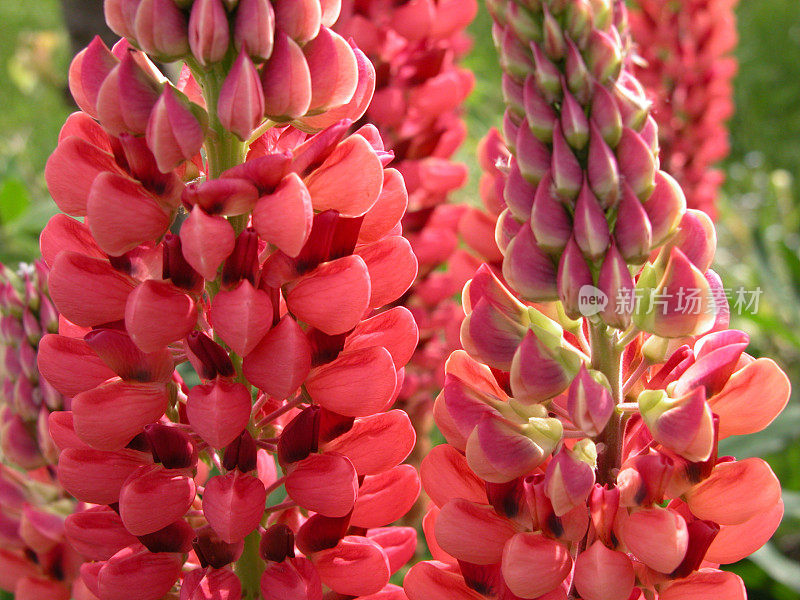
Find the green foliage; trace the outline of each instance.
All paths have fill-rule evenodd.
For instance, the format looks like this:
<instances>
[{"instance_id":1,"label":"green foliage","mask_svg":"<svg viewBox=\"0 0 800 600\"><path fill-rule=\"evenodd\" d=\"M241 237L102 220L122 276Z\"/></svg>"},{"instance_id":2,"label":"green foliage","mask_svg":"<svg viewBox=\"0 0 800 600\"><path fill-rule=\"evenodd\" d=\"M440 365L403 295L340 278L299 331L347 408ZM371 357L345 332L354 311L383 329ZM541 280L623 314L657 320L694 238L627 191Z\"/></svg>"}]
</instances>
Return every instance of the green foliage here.
<instances>
[{"instance_id":1,"label":"green foliage","mask_svg":"<svg viewBox=\"0 0 800 600\"><path fill-rule=\"evenodd\" d=\"M22 216L29 207L31 203L30 193L24 183L17 179L13 178L7 178L0 186L0 224L7 224L16 220Z\"/></svg>"}]
</instances>

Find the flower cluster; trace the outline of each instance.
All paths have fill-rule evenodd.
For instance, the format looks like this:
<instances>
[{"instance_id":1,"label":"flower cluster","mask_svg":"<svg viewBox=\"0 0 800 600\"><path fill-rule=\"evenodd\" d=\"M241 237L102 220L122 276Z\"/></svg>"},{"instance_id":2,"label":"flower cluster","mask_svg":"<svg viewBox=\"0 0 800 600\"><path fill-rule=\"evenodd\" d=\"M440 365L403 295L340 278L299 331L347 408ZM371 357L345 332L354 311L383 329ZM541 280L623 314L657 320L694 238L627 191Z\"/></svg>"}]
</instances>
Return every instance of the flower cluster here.
<instances>
[{"instance_id":1,"label":"flower cluster","mask_svg":"<svg viewBox=\"0 0 800 600\"><path fill-rule=\"evenodd\" d=\"M726 121L733 113L733 78L737 69L736 59L731 55L737 41L734 9L736 0L692 0L678 4L664 0L637 0L630 16L631 33L645 64L634 70L654 104L654 114L659 123L660 157L667 170L677 178L686 193L689 206L703 210L715 217L718 188L723 182L724 174L711 166L726 156L729 148Z\"/></svg>"},{"instance_id":2,"label":"flower cluster","mask_svg":"<svg viewBox=\"0 0 800 600\"><path fill-rule=\"evenodd\" d=\"M49 190L63 213L51 218L40 239L52 300L62 316L57 332L42 337L37 360L41 374L70 403L49 416L49 430L58 452L58 480L86 509L65 519L66 539L85 561L80 567L81 599L110 600L304 598L403 593L388 580L416 551L416 531L390 526L414 504L421 486L415 469L401 464L414 445L414 430L405 412L392 410L419 335L412 315L404 306L383 310L403 295L417 276L417 261L400 225L408 200L405 185L374 126L347 133L369 104L376 77L366 56L328 28L338 17L338 3L315 0L197 0L193 2L106 0L109 26L126 38L109 51L98 39L75 58L70 69L70 88L82 111L69 116L45 170ZM149 58L187 62L177 87L159 74Z\"/></svg>"},{"instance_id":3,"label":"flower cluster","mask_svg":"<svg viewBox=\"0 0 800 600\"><path fill-rule=\"evenodd\" d=\"M463 185L466 179L466 166L451 159L466 137L466 128L461 116L461 106L475 83L472 73L457 64L472 44L464 30L477 13L477 0L426 0L421 2L389 3L382 0L355 1L343 2L342 14L334 28L346 37L351 37L375 64L377 76L374 100L363 119L378 126L387 148L395 153L396 168L403 174L409 191L409 208L403 220L403 234L411 243L419 262L418 278L410 293L403 298L403 305L412 310L420 332L420 343L408 367L400 400L410 415L420 436L414 455L424 455L431 425L430 412L433 397L441 387L444 361L451 351L458 348L458 329L461 311L454 298L480 263L458 247L459 226L467 206L446 204L450 193Z\"/></svg>"},{"instance_id":4,"label":"flower cluster","mask_svg":"<svg viewBox=\"0 0 800 600\"><path fill-rule=\"evenodd\" d=\"M50 411L63 409L64 399L45 379L40 378L36 362L38 344L44 334L58 332L58 314L49 297L47 289L48 268L41 260L32 265L21 265L17 273L0 263L0 360L0 412L0 447L6 460L18 468L28 471L35 470L55 462L56 456L47 432L47 421Z\"/></svg>"},{"instance_id":5,"label":"flower cluster","mask_svg":"<svg viewBox=\"0 0 800 600\"><path fill-rule=\"evenodd\" d=\"M746 355L747 335L728 328L728 306L716 301L722 283L710 268L716 248L713 224L703 212L686 209L681 187L658 168L657 131L641 86L629 69L625 3L602 0L555 0L520 3L500 0L491 3L508 107L504 127L511 157L488 172L484 179L503 186L506 209L498 219L496 239L503 252L503 283L489 266L482 266L463 290L462 348L448 359L444 389L436 401L433 414L448 443L435 447L422 464L421 482L434 504L423 523L434 560L413 566L403 584L410 600L503 598L617 600L657 597L668 600L712 594L739 599L747 597L740 578L717 567L748 556L770 538L783 514L779 482L765 461L717 456L718 440L763 430L788 403L788 379L773 361ZM676 290L698 290L693 311L678 306ZM620 307L607 301L628 290L633 301Z\"/></svg>"}]
</instances>

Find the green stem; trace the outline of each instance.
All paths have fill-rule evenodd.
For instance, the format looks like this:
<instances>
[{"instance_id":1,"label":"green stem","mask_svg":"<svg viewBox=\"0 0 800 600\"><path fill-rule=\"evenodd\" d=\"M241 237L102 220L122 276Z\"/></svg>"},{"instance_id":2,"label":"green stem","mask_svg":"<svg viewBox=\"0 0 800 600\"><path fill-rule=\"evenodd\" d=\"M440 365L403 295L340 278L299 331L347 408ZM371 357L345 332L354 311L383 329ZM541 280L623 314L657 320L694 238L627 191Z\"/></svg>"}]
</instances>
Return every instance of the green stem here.
<instances>
[{"instance_id":1,"label":"green stem","mask_svg":"<svg viewBox=\"0 0 800 600\"><path fill-rule=\"evenodd\" d=\"M594 325L590 327L592 368L603 373L610 383L612 396L615 405L622 403L622 373L621 366L622 352L614 342L613 332L603 325ZM623 416L615 411L604 430L596 440L598 444L604 444L598 453L598 483L613 485L616 479L616 474L621 465L622 451Z\"/></svg>"},{"instance_id":2,"label":"green stem","mask_svg":"<svg viewBox=\"0 0 800 600\"><path fill-rule=\"evenodd\" d=\"M260 579L265 567L265 562L260 558L259 549L261 535L259 531L255 530L246 537L244 543L244 548L240 559L236 562L235 570L242 584L242 600L261 600Z\"/></svg>"},{"instance_id":3,"label":"green stem","mask_svg":"<svg viewBox=\"0 0 800 600\"><path fill-rule=\"evenodd\" d=\"M222 85L230 67L230 60L206 69L193 60L189 60L188 64L202 88L209 118L209 127L204 146L208 163L208 179L217 178L225 171L246 161L247 144L222 126L217 113L218 100ZM265 565L259 554L261 533L257 530L252 532L246 537L242 554L235 564L235 571L242 582L242 600L261 600L260 581ZM228 218L237 235L243 231L247 224L248 215L238 215ZM231 351L230 356L237 373L237 379L247 385L241 373L242 365L242 358ZM207 283L206 289L211 298L220 289L220 281Z\"/></svg>"}]
</instances>

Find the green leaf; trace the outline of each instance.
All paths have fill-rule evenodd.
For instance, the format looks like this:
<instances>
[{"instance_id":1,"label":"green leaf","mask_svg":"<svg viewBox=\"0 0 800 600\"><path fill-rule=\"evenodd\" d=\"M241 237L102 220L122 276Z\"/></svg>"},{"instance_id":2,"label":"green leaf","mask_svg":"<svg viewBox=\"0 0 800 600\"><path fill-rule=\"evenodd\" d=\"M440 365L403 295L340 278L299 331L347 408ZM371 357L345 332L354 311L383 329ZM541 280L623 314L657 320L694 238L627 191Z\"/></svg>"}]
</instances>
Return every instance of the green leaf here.
<instances>
[{"instance_id":1,"label":"green leaf","mask_svg":"<svg viewBox=\"0 0 800 600\"><path fill-rule=\"evenodd\" d=\"M9 223L21 217L26 211L31 203L31 197L25 185L19 180L15 178L7 178L3 182L0 188L0 224L4 224Z\"/></svg>"},{"instance_id":2,"label":"green leaf","mask_svg":"<svg viewBox=\"0 0 800 600\"><path fill-rule=\"evenodd\" d=\"M787 558L777 550L773 544L768 543L748 558L756 563L768 574L777 581L796 591L800 591L800 564Z\"/></svg>"}]
</instances>

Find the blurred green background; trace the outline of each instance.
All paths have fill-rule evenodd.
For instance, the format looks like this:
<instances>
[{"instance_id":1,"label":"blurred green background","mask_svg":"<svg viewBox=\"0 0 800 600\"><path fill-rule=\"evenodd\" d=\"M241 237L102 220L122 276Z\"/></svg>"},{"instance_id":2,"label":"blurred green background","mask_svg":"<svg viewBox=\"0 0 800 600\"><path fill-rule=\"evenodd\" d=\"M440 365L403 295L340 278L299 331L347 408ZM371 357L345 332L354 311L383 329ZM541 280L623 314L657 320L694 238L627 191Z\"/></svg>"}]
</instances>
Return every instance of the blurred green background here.
<instances>
[{"instance_id":1,"label":"blurred green background","mask_svg":"<svg viewBox=\"0 0 800 600\"><path fill-rule=\"evenodd\" d=\"M730 121L732 153L723 166L728 176L720 203L718 268L728 286L763 289L758 314L734 318L733 326L749 331L753 339L749 352L776 358L800 391L800 185L796 180L800 173L800 2L796 0L741 0L738 11L740 42L736 53L741 65L736 82L736 116ZM70 49L58 0L27 2L0 0L0 205L0 262L33 261L38 253L38 233L56 208L47 195L42 174L46 160L56 143L59 128L71 110L64 90ZM721 452L742 458L755 455L766 457L783 483L786 517L774 540L752 558L733 567L745 580L752 600L790 600L800 597L800 408L796 392L787 410L767 431L742 439L727 439ZM477 86L466 107L470 135L460 157L470 165L471 177L468 187L458 195L461 200L476 201L479 170L473 155L477 142L491 126L499 126L502 113L499 73L491 40L489 18L483 10L472 27L476 47L466 63L477 75Z\"/></svg>"}]
</instances>

